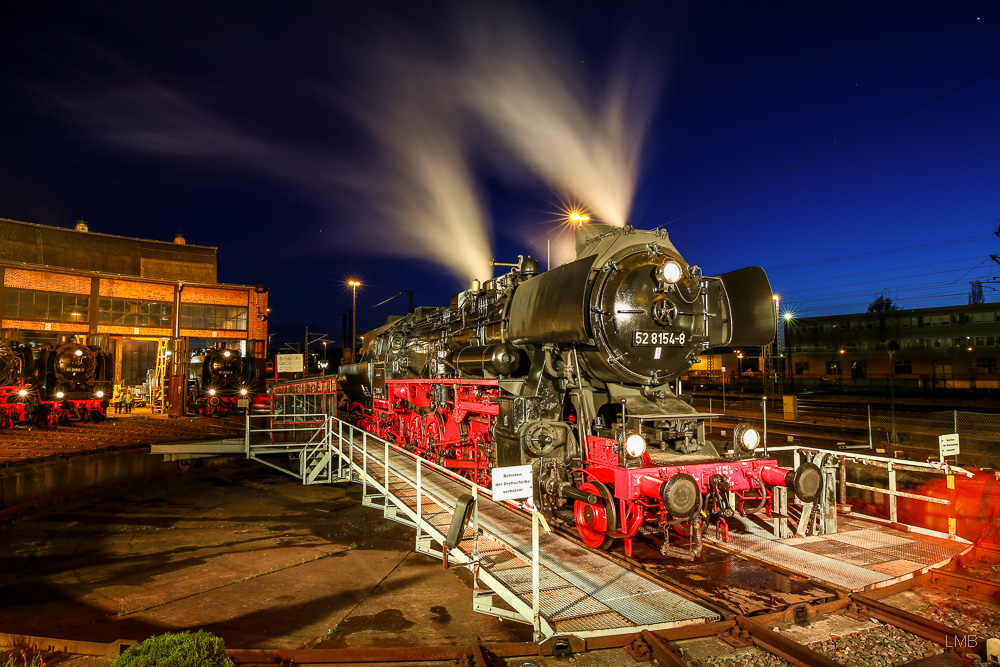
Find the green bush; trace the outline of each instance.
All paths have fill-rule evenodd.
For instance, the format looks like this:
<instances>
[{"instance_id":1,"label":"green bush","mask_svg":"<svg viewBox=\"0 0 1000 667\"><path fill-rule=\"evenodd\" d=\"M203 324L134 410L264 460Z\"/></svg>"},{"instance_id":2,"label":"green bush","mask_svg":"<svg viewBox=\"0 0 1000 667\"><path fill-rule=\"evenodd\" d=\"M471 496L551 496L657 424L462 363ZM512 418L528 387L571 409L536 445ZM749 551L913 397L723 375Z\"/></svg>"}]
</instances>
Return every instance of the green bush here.
<instances>
[{"instance_id":1,"label":"green bush","mask_svg":"<svg viewBox=\"0 0 1000 667\"><path fill-rule=\"evenodd\" d=\"M233 663L225 654L224 640L202 630L195 633L168 633L148 638L138 646L130 648L113 662L111 667L232 667Z\"/></svg>"}]
</instances>

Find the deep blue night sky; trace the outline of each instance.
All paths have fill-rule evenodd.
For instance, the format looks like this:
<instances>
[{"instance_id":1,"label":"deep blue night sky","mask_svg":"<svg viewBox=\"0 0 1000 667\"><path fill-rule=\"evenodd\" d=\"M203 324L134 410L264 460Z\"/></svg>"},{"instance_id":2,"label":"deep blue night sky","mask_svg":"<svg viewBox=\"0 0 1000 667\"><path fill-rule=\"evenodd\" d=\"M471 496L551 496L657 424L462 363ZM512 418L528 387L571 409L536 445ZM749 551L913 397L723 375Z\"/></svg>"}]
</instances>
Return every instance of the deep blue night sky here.
<instances>
[{"instance_id":1,"label":"deep blue night sky","mask_svg":"<svg viewBox=\"0 0 1000 667\"><path fill-rule=\"evenodd\" d=\"M373 3L365 10L346 3L34 3L9 5L0 32L0 152L0 217L68 228L82 215L92 231L168 241L179 231L192 243L218 247L220 281L271 286L272 328L326 330L340 342L338 313L351 304L346 277L359 276L359 333L406 307L402 297L372 308L402 289L415 290L417 305L441 305L481 268L483 256L511 262L519 254L544 254L545 239L558 238L560 206L582 201L596 218L613 219L616 212L641 229L665 224L684 257L710 275L754 264L764 266L783 303L802 315L859 312L884 288L904 308L966 303L970 281L999 275L1000 238L993 235L1000 213L1000 71L989 74L845 145L747 190L738 192L1000 67L1000 11L993 2L789 3L686 2L666 3L469 3Z\"/></svg>"}]
</instances>

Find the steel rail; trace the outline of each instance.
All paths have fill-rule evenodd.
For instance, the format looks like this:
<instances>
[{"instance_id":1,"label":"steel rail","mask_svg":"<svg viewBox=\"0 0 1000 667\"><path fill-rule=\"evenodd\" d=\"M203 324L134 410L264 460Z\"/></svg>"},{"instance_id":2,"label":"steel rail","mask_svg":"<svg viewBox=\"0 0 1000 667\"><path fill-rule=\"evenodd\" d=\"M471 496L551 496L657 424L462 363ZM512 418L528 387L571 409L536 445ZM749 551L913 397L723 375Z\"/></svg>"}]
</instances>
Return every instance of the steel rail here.
<instances>
[{"instance_id":1,"label":"steel rail","mask_svg":"<svg viewBox=\"0 0 1000 667\"><path fill-rule=\"evenodd\" d=\"M929 574L929 583L957 589L974 598L1000 605L1000 583L946 570L932 570Z\"/></svg>"},{"instance_id":2,"label":"steel rail","mask_svg":"<svg viewBox=\"0 0 1000 667\"><path fill-rule=\"evenodd\" d=\"M780 633L775 632L756 621L742 616L736 619L737 625L746 633L753 644L773 654L798 667L842 667L840 663Z\"/></svg>"},{"instance_id":3,"label":"steel rail","mask_svg":"<svg viewBox=\"0 0 1000 667\"><path fill-rule=\"evenodd\" d=\"M79 655L100 656L114 659L123 653L126 649L139 643L138 641L121 639L106 643L63 639L8 633L0 633L0 646L10 647L29 648L39 651L56 652Z\"/></svg>"},{"instance_id":4,"label":"steel rail","mask_svg":"<svg viewBox=\"0 0 1000 667\"><path fill-rule=\"evenodd\" d=\"M965 645L985 651L986 643L985 638L968 631L962 631L934 620L921 617L865 595L856 594L851 596L851 603L845 613L856 618L873 618L911 633L945 647L961 646L958 640L961 639Z\"/></svg>"}]
</instances>

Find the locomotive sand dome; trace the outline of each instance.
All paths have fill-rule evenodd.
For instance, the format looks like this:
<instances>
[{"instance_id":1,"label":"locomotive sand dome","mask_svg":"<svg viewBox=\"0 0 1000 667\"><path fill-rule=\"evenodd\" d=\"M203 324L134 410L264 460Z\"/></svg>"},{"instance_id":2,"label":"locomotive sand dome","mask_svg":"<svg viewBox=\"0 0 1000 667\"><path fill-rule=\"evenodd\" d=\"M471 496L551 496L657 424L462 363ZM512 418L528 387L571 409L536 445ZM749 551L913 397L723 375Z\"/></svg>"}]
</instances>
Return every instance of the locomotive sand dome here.
<instances>
[{"instance_id":1,"label":"locomotive sand dome","mask_svg":"<svg viewBox=\"0 0 1000 667\"><path fill-rule=\"evenodd\" d=\"M582 539L593 547L606 548L615 535L624 535L627 554L642 523L654 523L664 530L701 521L703 511L716 521L739 512L771 511L772 486L788 484L807 499L817 492L819 471L808 465L793 473L773 461L751 457L756 443L748 432L742 442L744 459L721 458L705 434L705 416L675 395L669 384L693 364L699 353L711 347L762 345L772 341L776 326L769 283L762 269L753 267L709 278L685 262L664 231L644 231L606 225L588 225L577 230L577 259L542 274L535 260L523 257L512 271L454 297L449 308L422 308L365 335L361 361L340 367L340 380L357 426L488 485L492 468L531 463L535 474L537 503L550 510L571 499Z\"/></svg>"}]
</instances>

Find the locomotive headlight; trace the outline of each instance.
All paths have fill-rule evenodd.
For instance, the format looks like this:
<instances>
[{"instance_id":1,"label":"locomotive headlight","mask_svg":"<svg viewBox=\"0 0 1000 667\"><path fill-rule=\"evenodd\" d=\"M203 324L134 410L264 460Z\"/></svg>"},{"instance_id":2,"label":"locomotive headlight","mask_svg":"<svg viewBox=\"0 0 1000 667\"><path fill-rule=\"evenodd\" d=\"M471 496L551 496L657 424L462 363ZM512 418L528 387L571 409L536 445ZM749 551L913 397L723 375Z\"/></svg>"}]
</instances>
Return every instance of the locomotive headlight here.
<instances>
[{"instance_id":1,"label":"locomotive headlight","mask_svg":"<svg viewBox=\"0 0 1000 667\"><path fill-rule=\"evenodd\" d=\"M645 453L647 445L645 438L640 434L635 433L628 435L625 441L625 450L627 455L632 458L636 458L640 457Z\"/></svg>"},{"instance_id":2,"label":"locomotive headlight","mask_svg":"<svg viewBox=\"0 0 1000 667\"><path fill-rule=\"evenodd\" d=\"M668 260L661 265L659 269L659 277L664 281L671 284L676 283L682 276L683 272L679 264L672 260Z\"/></svg>"},{"instance_id":3,"label":"locomotive headlight","mask_svg":"<svg viewBox=\"0 0 1000 667\"><path fill-rule=\"evenodd\" d=\"M209 388L208 393L210 396L214 396L216 394L216 390L214 389L210 389Z\"/></svg>"},{"instance_id":4,"label":"locomotive headlight","mask_svg":"<svg viewBox=\"0 0 1000 667\"><path fill-rule=\"evenodd\" d=\"M21 389L20 391L19 389L18 395L22 397L26 397L28 392L26 389Z\"/></svg>"},{"instance_id":5,"label":"locomotive headlight","mask_svg":"<svg viewBox=\"0 0 1000 667\"><path fill-rule=\"evenodd\" d=\"M743 423L738 425L734 432L734 442L739 448L751 454L759 445L761 441L759 432L748 424Z\"/></svg>"},{"instance_id":6,"label":"locomotive headlight","mask_svg":"<svg viewBox=\"0 0 1000 667\"><path fill-rule=\"evenodd\" d=\"M246 390L245 388L240 390L240 394L244 396L246 396L248 393L247 388Z\"/></svg>"},{"instance_id":7,"label":"locomotive headlight","mask_svg":"<svg viewBox=\"0 0 1000 667\"><path fill-rule=\"evenodd\" d=\"M83 353L82 349L78 349L73 353L77 356L82 356L83 354Z\"/></svg>"},{"instance_id":8,"label":"locomotive headlight","mask_svg":"<svg viewBox=\"0 0 1000 667\"><path fill-rule=\"evenodd\" d=\"M99 390L99 391L96 392L96 397L99 398L103 398L104 394L104 392Z\"/></svg>"},{"instance_id":9,"label":"locomotive headlight","mask_svg":"<svg viewBox=\"0 0 1000 667\"><path fill-rule=\"evenodd\" d=\"M225 351L223 355L225 357L230 357L230 353L229 351Z\"/></svg>"},{"instance_id":10,"label":"locomotive headlight","mask_svg":"<svg viewBox=\"0 0 1000 667\"><path fill-rule=\"evenodd\" d=\"M58 391L60 392L56 392L56 396L58 399L62 399L64 396L64 392Z\"/></svg>"}]
</instances>

